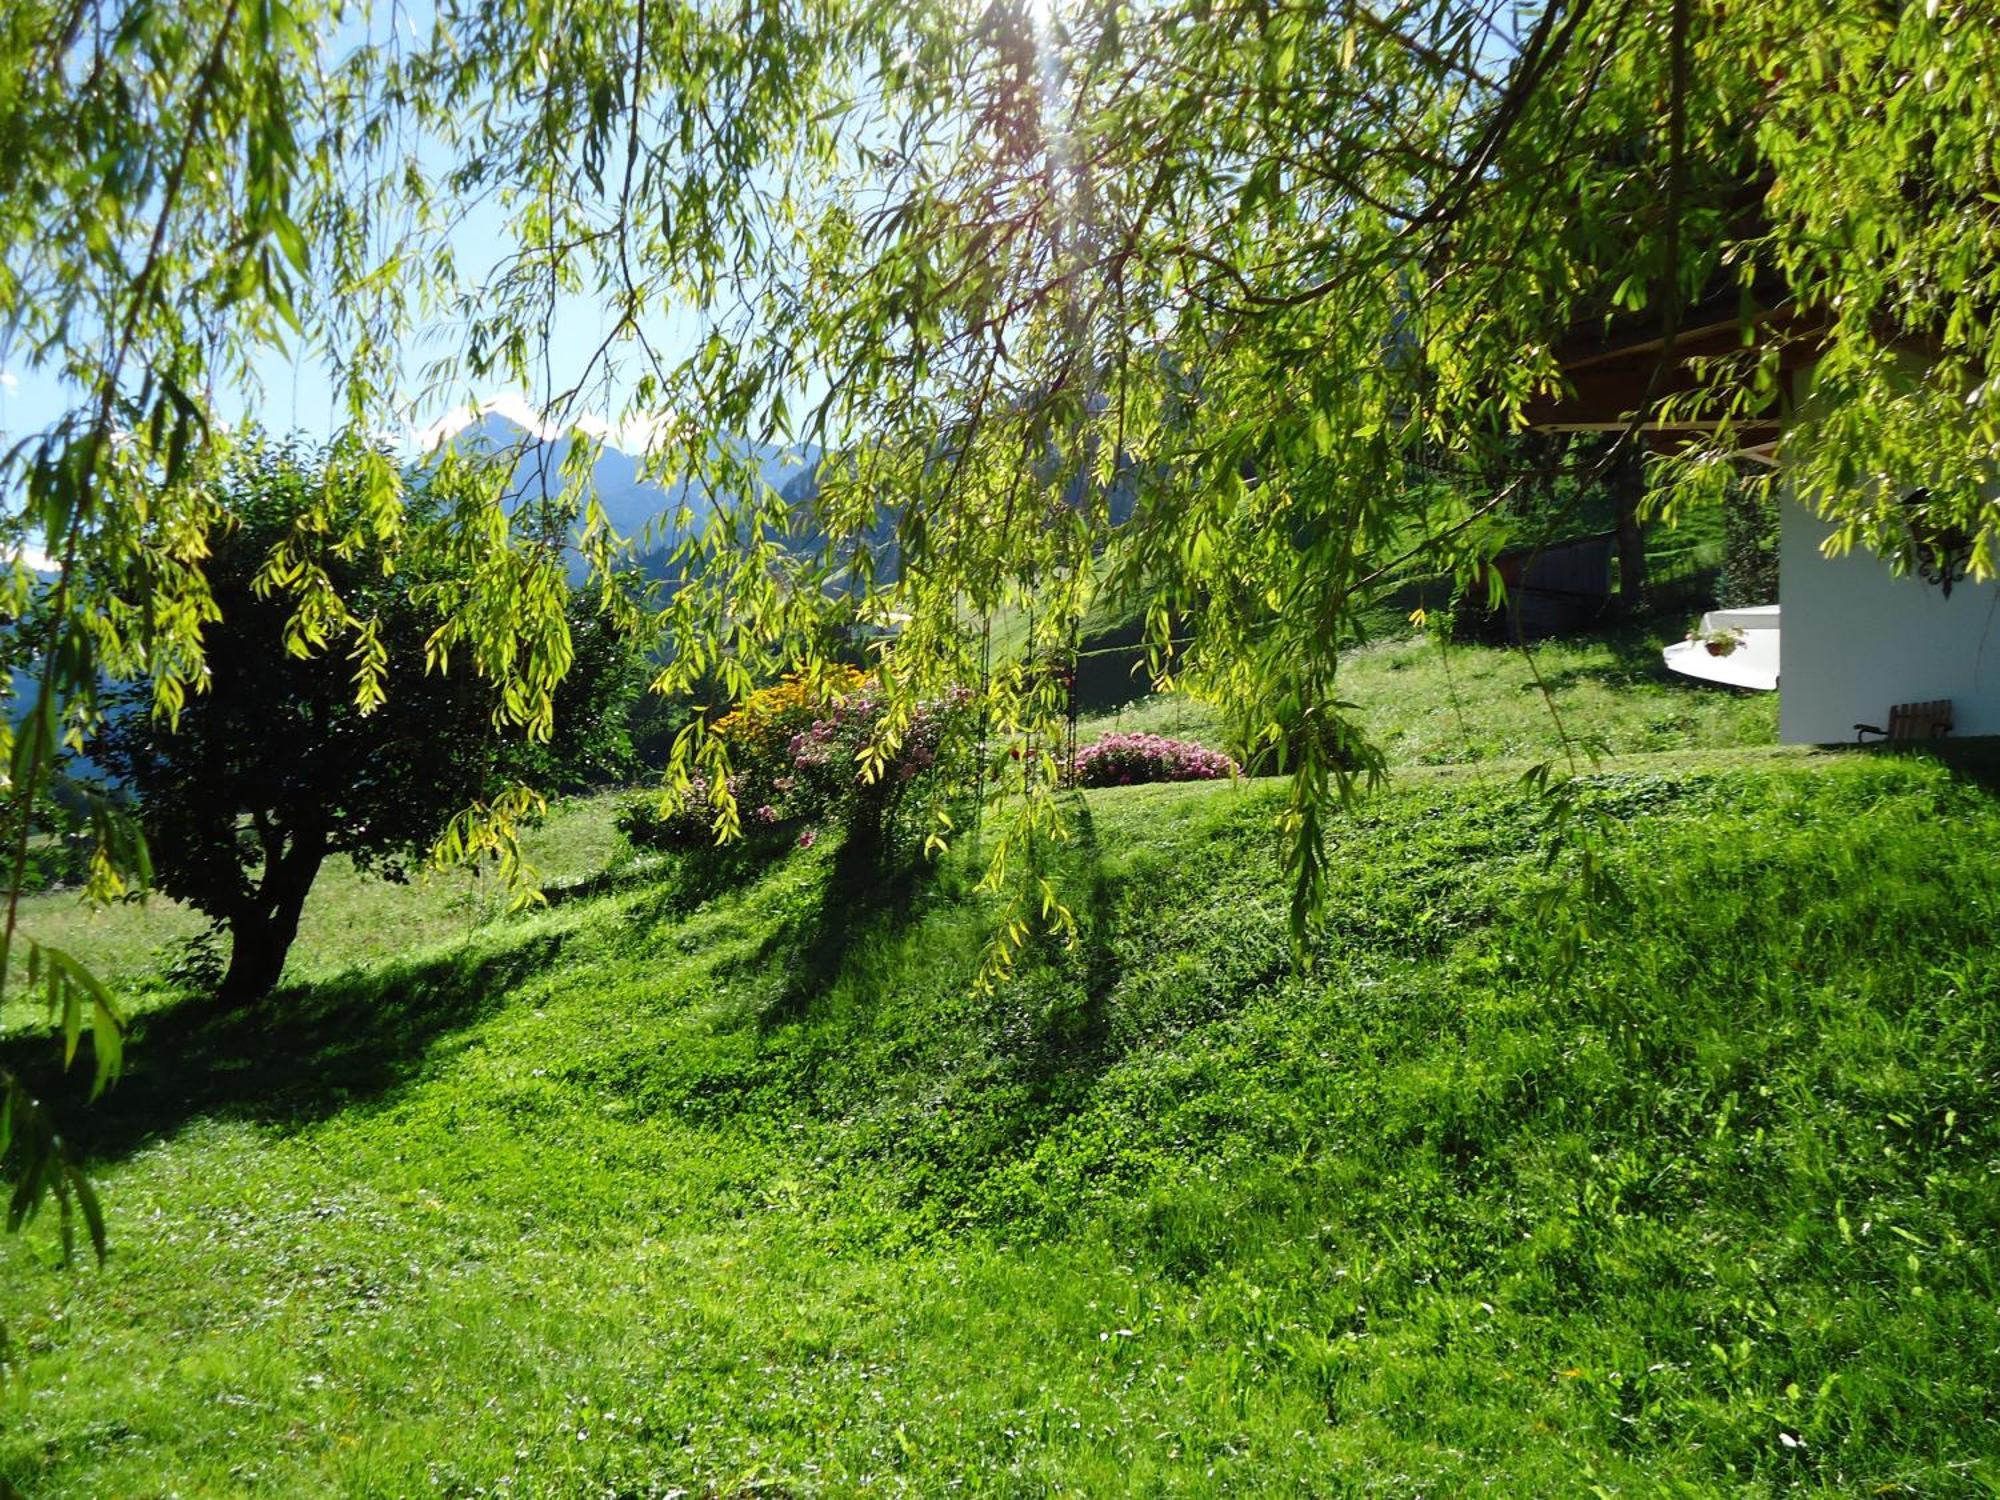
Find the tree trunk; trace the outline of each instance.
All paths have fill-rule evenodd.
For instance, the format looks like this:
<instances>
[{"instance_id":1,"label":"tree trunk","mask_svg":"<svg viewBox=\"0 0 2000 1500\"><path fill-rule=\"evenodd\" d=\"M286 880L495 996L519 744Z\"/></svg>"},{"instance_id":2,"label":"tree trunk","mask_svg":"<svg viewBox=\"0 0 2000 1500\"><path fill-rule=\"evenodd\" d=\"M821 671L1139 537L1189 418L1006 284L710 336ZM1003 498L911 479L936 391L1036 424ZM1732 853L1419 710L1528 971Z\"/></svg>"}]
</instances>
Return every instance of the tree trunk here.
<instances>
[{"instance_id":1,"label":"tree trunk","mask_svg":"<svg viewBox=\"0 0 2000 1500\"><path fill-rule=\"evenodd\" d=\"M266 864L256 894L247 896L227 918L231 934L231 960L217 997L229 1005L244 1005L260 1000L276 987L297 931L302 908L325 856L327 842L322 831L308 830L293 835L285 849L279 835L265 831Z\"/></svg>"},{"instance_id":2,"label":"tree trunk","mask_svg":"<svg viewBox=\"0 0 2000 1500\"><path fill-rule=\"evenodd\" d=\"M230 963L217 993L220 1000L232 1006L247 1005L267 995L276 985L282 973L290 942L278 929L278 924L265 913L251 909L232 915L228 922L231 938Z\"/></svg>"},{"instance_id":3,"label":"tree trunk","mask_svg":"<svg viewBox=\"0 0 2000 1500\"><path fill-rule=\"evenodd\" d=\"M1627 616L1639 614L1647 607L1648 578L1644 547L1644 529L1639 515L1646 493L1643 451L1636 448L1618 462L1613 478L1616 506L1616 543L1619 560L1620 610Z\"/></svg>"}]
</instances>

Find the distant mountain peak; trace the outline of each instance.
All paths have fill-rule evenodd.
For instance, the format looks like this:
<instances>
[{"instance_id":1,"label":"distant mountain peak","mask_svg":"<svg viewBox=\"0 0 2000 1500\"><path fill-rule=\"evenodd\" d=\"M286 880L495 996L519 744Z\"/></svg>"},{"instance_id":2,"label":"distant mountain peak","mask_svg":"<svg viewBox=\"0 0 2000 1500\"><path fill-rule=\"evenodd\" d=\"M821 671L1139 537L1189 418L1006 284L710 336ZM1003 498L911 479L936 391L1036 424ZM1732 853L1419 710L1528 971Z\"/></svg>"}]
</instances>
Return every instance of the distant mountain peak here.
<instances>
[{"instance_id":1,"label":"distant mountain peak","mask_svg":"<svg viewBox=\"0 0 2000 1500\"><path fill-rule=\"evenodd\" d=\"M554 482L574 441L597 443L589 483L610 526L639 554L669 551L681 529L675 521L684 507L697 527L716 507L716 497L688 478L653 478L648 463L674 426L670 416L629 417L616 424L589 412L565 422L554 421L519 393L505 392L457 407L414 435L418 449L427 462L449 447L512 461L514 478L508 499L518 502ZM779 446L717 432L707 439L714 449L748 461L762 483L794 505L813 494L820 453L809 445Z\"/></svg>"},{"instance_id":2,"label":"distant mountain peak","mask_svg":"<svg viewBox=\"0 0 2000 1500\"><path fill-rule=\"evenodd\" d=\"M20 543L7 558L8 562L17 562L25 566L32 572L42 575L52 575L60 570L58 564L42 547L38 534L31 534L29 538Z\"/></svg>"},{"instance_id":3,"label":"distant mountain peak","mask_svg":"<svg viewBox=\"0 0 2000 1500\"><path fill-rule=\"evenodd\" d=\"M668 433L672 424L667 413L629 415L615 423L594 412L581 412L566 422L552 418L519 392L505 390L454 408L414 435L418 451L426 457L470 430L488 437L495 417L516 428L526 437L542 443L553 443L578 434L635 458L644 458Z\"/></svg>"}]
</instances>

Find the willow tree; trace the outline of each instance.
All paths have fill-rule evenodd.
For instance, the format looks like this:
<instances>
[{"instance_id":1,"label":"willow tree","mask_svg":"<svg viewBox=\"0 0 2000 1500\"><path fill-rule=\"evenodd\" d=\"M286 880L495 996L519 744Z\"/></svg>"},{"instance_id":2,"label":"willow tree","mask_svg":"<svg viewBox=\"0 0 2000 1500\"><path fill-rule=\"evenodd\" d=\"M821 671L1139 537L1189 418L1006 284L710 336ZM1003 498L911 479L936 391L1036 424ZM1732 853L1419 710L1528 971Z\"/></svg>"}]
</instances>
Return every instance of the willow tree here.
<instances>
[{"instance_id":1,"label":"willow tree","mask_svg":"<svg viewBox=\"0 0 2000 1500\"><path fill-rule=\"evenodd\" d=\"M773 539L790 518L769 500L690 547L704 566L668 611L680 686L723 664L799 652L813 611L847 605L829 576L860 577L868 605L903 622L882 673L905 700L976 671L980 621L1005 608L1031 620L1027 649L987 684L990 720L1032 747L1055 706L1032 662L1067 646L1091 601L1109 591L1144 612L1158 677L1209 699L1291 770L1287 826L1301 927L1322 898L1328 806L1381 768L1339 692L1339 666L1371 587L1412 562L1472 581L1499 544L1510 489L1421 480L1477 472L1565 381L1558 348L1572 331L1643 311L1662 335L1656 375L1594 467L1624 464L1644 429L1666 424L1696 435L1656 463L1649 505L1666 511L1730 477L1739 429L1787 398L1778 375L1809 355L1816 382L1779 455L1795 493L1838 524L1837 539L1908 561L1911 489L1926 492L1924 525L1974 537L1973 571L1992 573L2000 388L1991 371L2000 289L2000 15L1987 0L1493 3L1411 0L1285 5L1263 0L1170 0L1154 4L998 0L983 8L895 3L801 14L842 70L820 73L831 108L740 188L809 183L771 199L764 255L700 299L716 331L666 399L830 448L812 524L827 540L812 566L787 570ZM1057 818L1053 756L1009 757L1012 820L997 847L995 876ZM1674 351L1685 308L1734 295L1743 309L1741 348L1684 362ZM629 18L631 90L676 82L643 48L644 12ZM611 278L627 251L620 239L564 254L584 280ZM641 128L615 185L657 181ZM637 191L607 210L622 233L651 219ZM538 172L552 194L580 179L555 161Z\"/></svg>"},{"instance_id":2,"label":"willow tree","mask_svg":"<svg viewBox=\"0 0 2000 1500\"><path fill-rule=\"evenodd\" d=\"M1782 460L1795 493L1838 523L1837 544L1910 552L1909 491L1923 490L1923 528L1973 537L1973 571L1990 574L2000 386L1987 378L2000 280L1993 152L2000 31L1991 3L1412 0L1281 5L1265 0L996 0L984 7L821 0L733 7L518 1L444 10L432 46L400 66L399 89L446 143L460 185L508 192L518 253L465 299L472 368L526 377L565 296L596 295L611 313L609 337L573 387L541 392L560 411L599 378L665 441L659 470L741 481L711 431L806 439L828 450L806 529L824 543L809 559L781 543L802 518L757 491L681 547L663 687L739 694L765 670L812 665L830 615L855 607L898 624L881 669L894 702L908 706L949 680L980 684L990 731L1016 741L998 790L1010 818L994 849L996 883L1057 819L1051 678L1034 665L1065 650L1095 597L1118 594L1149 621L1157 677L1209 698L1292 772L1288 828L1301 926L1321 898L1327 806L1379 769L1337 686L1369 589L1413 562L1472 581L1505 537L1510 489L1421 479L1493 473L1492 456L1564 380L1557 346L1575 328L1646 310L1662 332L1657 376L1592 467L1627 466L1640 431L1661 421L1703 434L1656 465L1649 504L1663 510L1728 477L1738 426L1785 397L1778 375L1810 348L1817 394L1789 429ZM1743 347L1682 362L1674 347L1684 307L1734 292L1744 307ZM979 624L1002 610L1030 621L1026 649L988 664ZM697 725L679 746L670 783L726 757Z\"/></svg>"},{"instance_id":3,"label":"willow tree","mask_svg":"<svg viewBox=\"0 0 2000 1500\"><path fill-rule=\"evenodd\" d=\"M563 545L569 539L603 571L610 537L583 493L584 451L532 506L510 506L498 467L452 484L453 504L419 521L404 503L400 468L374 445L380 432L501 372L523 378L547 329L551 295L575 284L569 254L620 248L620 329L650 353L641 323L669 294L708 303L752 249L742 192L783 127L821 102L795 25L738 26L734 13L547 4L440 6L428 17L351 0L23 0L0 13L0 371L65 397L65 410L0 450L0 609L15 701L0 723L7 775L7 884L0 976L45 995L71 1061L91 1034L100 1088L119 1068L123 1027L113 998L79 959L20 932L20 896L51 768L103 726L107 684L144 681L166 727L209 682L201 642L218 609L203 567L214 537L238 524L224 474L234 413L259 415L260 375L291 360L320 365L368 454L358 493L307 507L262 560L256 591L289 606L288 651L345 662L358 712L377 711L389 687L382 629L362 590L343 593L330 560L450 557L450 577L431 590L427 660L487 677L500 727L547 739L557 690L573 657ZM96 1206L47 1115L13 1076L0 1070L0 1123L15 1228L56 1192L67 1235L78 1207L102 1247ZM496 857L509 875L524 875L513 831L538 800L521 785L461 811L437 843L439 858ZM91 899L111 899L148 880L144 839L106 811L88 886ZM475 199L499 200L513 240L461 274L455 230ZM606 179L607 143L644 134L648 172ZM604 207L649 193L645 233L605 230ZM414 336L441 323L463 336L440 364L426 367ZM599 602L614 615L626 608L607 578ZM658 392L658 375L632 386L634 400Z\"/></svg>"},{"instance_id":4,"label":"willow tree","mask_svg":"<svg viewBox=\"0 0 2000 1500\"><path fill-rule=\"evenodd\" d=\"M1469 578L1504 537L1505 495L1413 480L1489 457L1563 378L1555 348L1567 329L1642 307L1660 319L1666 369L1684 305L1733 286L1766 319L1743 347L1637 399L1616 462L1661 404L1705 434L1655 467L1660 507L1727 473L1733 426L1770 403L1787 340L1812 339L1817 392L1785 440L1787 481L1853 545L1908 551L1907 490L1924 490L1925 525L1974 537L1973 572L1991 575L2000 387L1989 375L2000 286L2000 29L1991 0L1372 0L997 0L983 8L913 0L442 0L425 16L350 0L21 0L0 23L0 360L61 377L71 411L13 447L0 471L0 540L49 552L52 582L15 567L0 605L52 621L11 761L17 806L28 809L58 740L90 725L103 677L148 676L166 718L203 685L201 553L227 508L209 481L227 444L211 395L252 389L274 346L326 365L357 428L502 380L531 387L560 420L609 394L658 439L653 463L727 488L747 476L716 430L825 446L811 557L780 543L799 518L766 492L687 539L660 627L673 652L660 686L739 693L775 666L811 666L836 610L896 617L883 734L946 679L978 683L991 736L1012 739L995 882L1058 821L1050 675L1034 670L1107 590L1144 611L1159 678L1210 698L1291 769L1287 827L1302 923L1320 898L1330 803L1378 766L1338 693L1339 666L1369 588L1411 560ZM524 526L503 510L498 479L435 524L475 565L439 609L433 644L497 680L504 716L542 733L567 652L557 543L572 528L601 564L609 539L575 464ZM381 693L366 619L311 562L333 522L318 517L310 546L278 547L267 578L297 609L296 650L348 654L360 705ZM604 309L605 343L557 380L543 359L552 326L580 298ZM411 525L386 462L355 521L391 560ZM1029 649L976 672L981 621L1010 608L1031 619ZM446 852L506 845L517 798L462 819ZM726 755L698 722L678 745L672 783ZM478 203L505 243L471 260L452 228ZM128 877L108 845L99 890Z\"/></svg>"}]
</instances>

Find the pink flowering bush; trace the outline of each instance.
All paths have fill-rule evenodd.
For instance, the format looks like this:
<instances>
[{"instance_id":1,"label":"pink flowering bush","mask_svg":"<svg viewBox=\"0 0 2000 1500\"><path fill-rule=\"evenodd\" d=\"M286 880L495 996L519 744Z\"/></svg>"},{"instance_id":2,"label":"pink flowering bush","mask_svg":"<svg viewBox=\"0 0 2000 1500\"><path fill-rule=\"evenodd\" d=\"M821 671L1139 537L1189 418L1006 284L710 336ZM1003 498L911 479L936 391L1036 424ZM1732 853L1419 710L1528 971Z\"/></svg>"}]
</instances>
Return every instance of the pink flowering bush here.
<instances>
[{"instance_id":1,"label":"pink flowering bush","mask_svg":"<svg viewBox=\"0 0 2000 1500\"><path fill-rule=\"evenodd\" d=\"M1076 752L1075 773L1078 784L1087 787L1221 779L1237 774L1238 766L1229 756L1201 745L1152 734L1109 734Z\"/></svg>"},{"instance_id":2,"label":"pink flowering bush","mask_svg":"<svg viewBox=\"0 0 2000 1500\"><path fill-rule=\"evenodd\" d=\"M969 693L959 688L943 699L920 702L896 746L871 780L865 754L878 740L885 705L873 691L865 689L836 703L787 742L789 764L771 784L781 792L776 804L790 824L843 824L851 834L865 826L871 834L885 833L901 808L934 772L949 740L964 733Z\"/></svg>"}]
</instances>

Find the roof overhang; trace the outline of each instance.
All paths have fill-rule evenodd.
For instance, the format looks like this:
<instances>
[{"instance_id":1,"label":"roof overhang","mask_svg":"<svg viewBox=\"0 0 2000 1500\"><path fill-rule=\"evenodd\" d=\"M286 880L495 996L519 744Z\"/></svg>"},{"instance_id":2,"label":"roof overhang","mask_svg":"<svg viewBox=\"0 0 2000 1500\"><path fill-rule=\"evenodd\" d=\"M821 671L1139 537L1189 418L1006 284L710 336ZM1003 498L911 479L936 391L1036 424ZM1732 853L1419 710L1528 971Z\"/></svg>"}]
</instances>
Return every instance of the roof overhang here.
<instances>
[{"instance_id":1,"label":"roof overhang","mask_svg":"<svg viewBox=\"0 0 2000 1500\"><path fill-rule=\"evenodd\" d=\"M1818 347L1818 321L1760 307L1734 292L1685 309L1679 329L1669 339L1661 310L1647 310L1572 332L1554 351L1567 390L1528 402L1523 415L1534 429L1555 432L1621 432L1636 427L1655 446L1675 446L1713 433L1725 425L1724 415L1705 416L1689 398L1715 389L1711 371L1699 371L1704 362L1758 354L1776 344L1780 378L1769 399L1746 413L1737 402L1725 421L1733 442L1741 450L1768 450L1780 437L1790 373L1812 358Z\"/></svg>"}]
</instances>

